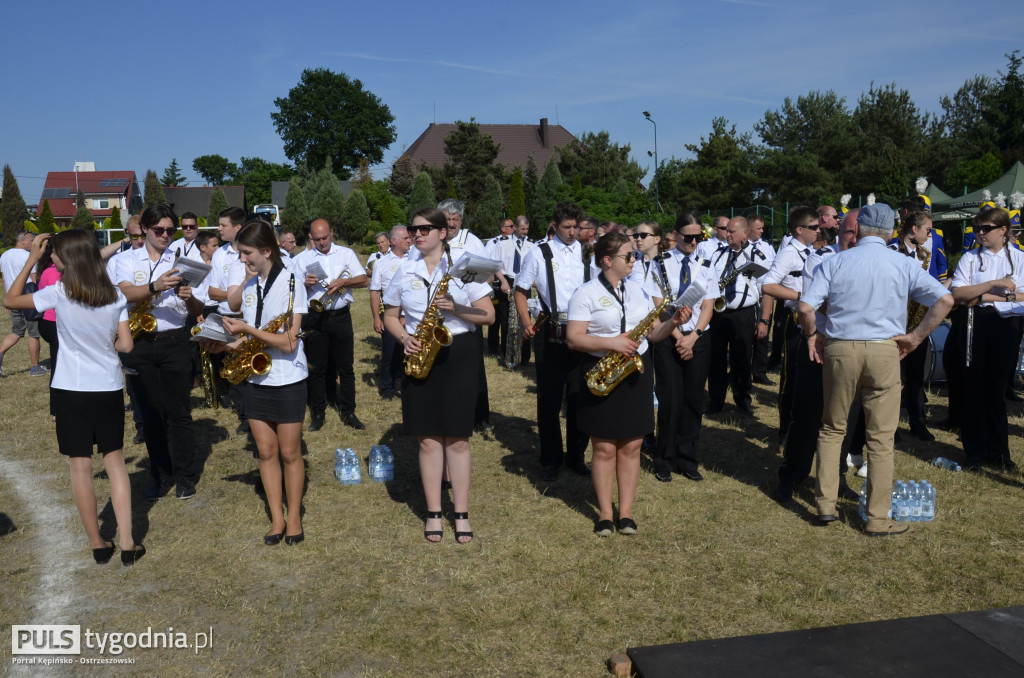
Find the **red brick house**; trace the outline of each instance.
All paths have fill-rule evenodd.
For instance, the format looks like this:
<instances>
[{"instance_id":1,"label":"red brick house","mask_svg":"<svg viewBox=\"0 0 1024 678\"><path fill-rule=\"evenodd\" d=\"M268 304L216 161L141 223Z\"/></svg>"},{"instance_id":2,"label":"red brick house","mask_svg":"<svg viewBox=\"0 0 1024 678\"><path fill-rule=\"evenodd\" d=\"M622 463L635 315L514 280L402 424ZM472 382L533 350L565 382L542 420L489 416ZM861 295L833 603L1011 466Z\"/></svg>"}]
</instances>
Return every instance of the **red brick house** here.
<instances>
[{"instance_id":1,"label":"red brick house","mask_svg":"<svg viewBox=\"0 0 1024 678\"><path fill-rule=\"evenodd\" d=\"M91 210L96 221L100 222L111 215L114 205L118 207L122 215L122 221L126 220L129 213L141 211L143 201L134 171L71 171L69 172L48 172L38 207L41 212L44 201L48 201L56 223L62 227L69 225L77 209L76 197L79 190L84 194L87 207Z\"/></svg>"},{"instance_id":2,"label":"red brick house","mask_svg":"<svg viewBox=\"0 0 1024 678\"><path fill-rule=\"evenodd\" d=\"M538 125L526 124L479 124L480 134L489 135L502 147L496 160L510 170L517 167L525 168L531 151L538 168L541 172L557 147L564 147L575 137L560 125L548 125L548 118L541 118ZM431 167L442 167L445 163L444 138L458 127L450 123L431 123L399 159L410 158L415 168L425 164Z\"/></svg>"}]
</instances>

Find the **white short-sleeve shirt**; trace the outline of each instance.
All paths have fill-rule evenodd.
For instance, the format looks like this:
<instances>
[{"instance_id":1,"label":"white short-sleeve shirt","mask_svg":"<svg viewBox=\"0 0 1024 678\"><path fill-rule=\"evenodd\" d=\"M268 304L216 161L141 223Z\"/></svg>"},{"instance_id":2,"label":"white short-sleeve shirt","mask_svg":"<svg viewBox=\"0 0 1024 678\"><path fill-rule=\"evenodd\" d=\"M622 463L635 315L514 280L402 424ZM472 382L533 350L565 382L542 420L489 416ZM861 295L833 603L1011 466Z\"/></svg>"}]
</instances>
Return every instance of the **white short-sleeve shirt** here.
<instances>
[{"instance_id":1,"label":"white short-sleeve shirt","mask_svg":"<svg viewBox=\"0 0 1024 678\"><path fill-rule=\"evenodd\" d=\"M381 292L387 288L399 268L401 263L405 257L400 257L390 251L374 265L369 286L369 290Z\"/></svg>"},{"instance_id":2,"label":"white short-sleeve shirt","mask_svg":"<svg viewBox=\"0 0 1024 678\"><path fill-rule=\"evenodd\" d=\"M211 259L212 269L208 277L210 281L209 287L216 288L226 293L230 286L230 277L232 266L239 261L239 251L233 247L233 242L227 242L214 252ZM222 315L230 315L234 314L226 300L218 303L217 312Z\"/></svg>"},{"instance_id":3,"label":"white short-sleeve shirt","mask_svg":"<svg viewBox=\"0 0 1024 678\"><path fill-rule=\"evenodd\" d=\"M636 282L628 279L623 281L624 291L624 304L620 304L618 297L607 289L601 279L594 279L578 288L573 295L569 305L568 314L568 321L584 321L588 323L587 334L600 337L615 337L622 333L631 331L655 308L653 298ZM637 353L642 354L648 349L646 337L638 346ZM604 356L606 351L589 352L596 357ZM622 329L623 308L625 312L625 330Z\"/></svg>"},{"instance_id":4,"label":"white short-sleeve shirt","mask_svg":"<svg viewBox=\"0 0 1024 678\"><path fill-rule=\"evenodd\" d=\"M145 286L156 280L163 274L172 269L175 257L170 249L164 251L156 262L151 261L147 247L143 246L136 249L123 252L115 258L115 273L113 281L116 286L125 281L134 286ZM188 312L185 301L178 297L175 289L171 288L157 294L153 301L153 308L151 312L157 322L156 332L160 332L185 327Z\"/></svg>"},{"instance_id":5,"label":"white short-sleeve shirt","mask_svg":"<svg viewBox=\"0 0 1024 678\"><path fill-rule=\"evenodd\" d=\"M289 297L289 281L293 274L286 268L282 268L268 292L263 291L266 281L254 276L247 281L242 291L242 318L249 325L260 328L264 327L272 320L287 310ZM299 338L293 351L289 353L269 346L264 349L273 361L270 371L263 375L252 375L247 379L250 383L269 386L283 386L303 380L309 375L302 340ZM304 285L299 277L295 275L293 313L303 314L307 313L307 303ZM262 313L258 323L256 318L258 305L257 288L258 285L264 297ZM283 333L286 329L282 327L277 333Z\"/></svg>"},{"instance_id":6,"label":"white short-sleeve shirt","mask_svg":"<svg viewBox=\"0 0 1024 678\"><path fill-rule=\"evenodd\" d=\"M4 252L0 257L0 268L3 276L5 293L9 290L11 285L22 270L30 255L28 250L17 248L11 248Z\"/></svg>"},{"instance_id":7,"label":"white short-sleeve shirt","mask_svg":"<svg viewBox=\"0 0 1024 678\"><path fill-rule=\"evenodd\" d=\"M366 274L365 270L352 250L332 243L327 255L314 248L306 251L296 257L292 268L296 271L297 277L305 277L306 271L316 263L327 273L327 283L339 278L351 278ZM338 295L326 310L340 310L353 302L354 298L350 289L344 287L342 293ZM308 300L319 299L323 297L326 291L324 285L317 285L307 289Z\"/></svg>"},{"instance_id":8,"label":"white short-sleeve shirt","mask_svg":"<svg viewBox=\"0 0 1024 678\"><path fill-rule=\"evenodd\" d=\"M780 250L769 271L763 279L762 284L778 284L799 294L803 289L803 271L808 258L815 251L809 246L802 245L798 240L792 239L788 245ZM784 307L794 311L797 307L798 301L792 300L785 300Z\"/></svg>"},{"instance_id":9,"label":"white short-sleeve shirt","mask_svg":"<svg viewBox=\"0 0 1024 678\"><path fill-rule=\"evenodd\" d=\"M411 258L407 256L400 263L390 282L384 291L383 300L386 306L400 306L405 316L405 329L410 335L414 333L448 267L447 259L443 257L441 262L432 273L428 273L425 261L421 258ZM452 296L455 303L468 306L479 299L489 296L491 289L490 285L485 283L464 283L452 277L449 282L447 293ZM461 318L447 311L442 311L444 323L454 335L475 331L476 325Z\"/></svg>"},{"instance_id":10,"label":"white short-sleeve shirt","mask_svg":"<svg viewBox=\"0 0 1024 678\"><path fill-rule=\"evenodd\" d=\"M34 307L40 311L55 309L56 325L59 339L58 358L51 384L53 388L79 392L107 392L120 390L124 384L120 361L114 347L119 322L128 320L127 301L119 289L114 303L100 307L90 307L68 298L63 282L59 281L33 294Z\"/></svg>"},{"instance_id":11,"label":"white short-sleeve shirt","mask_svg":"<svg viewBox=\"0 0 1024 678\"><path fill-rule=\"evenodd\" d=\"M557 308L559 312L566 312L571 298L576 289L584 283L584 264L582 259L581 244L576 240L568 246L556 237L548 242L533 248L527 254L519 275L515 280L516 287L529 293L531 286L536 286L540 298L546 306L548 310L552 309L550 289L548 284L547 265L543 250L550 246L552 254L552 268L555 281Z\"/></svg>"},{"instance_id":12,"label":"white short-sleeve shirt","mask_svg":"<svg viewBox=\"0 0 1024 678\"><path fill-rule=\"evenodd\" d=\"M678 298L680 277L683 261L688 255L691 280L698 282L705 289L705 294L701 302L702 307L704 301L717 299L719 294L718 279L710 262L699 257L696 253L685 255L675 247L666 253L664 260L668 283L670 286L673 298ZM694 309L690 319L678 329L684 332L695 330L701 310L699 305ZM710 322L704 330L710 329Z\"/></svg>"},{"instance_id":13,"label":"white short-sleeve shirt","mask_svg":"<svg viewBox=\"0 0 1024 678\"><path fill-rule=\"evenodd\" d=\"M201 252L196 240L194 238L190 244L183 237L173 241L168 248L177 255L200 263L204 263L202 257Z\"/></svg>"}]
</instances>

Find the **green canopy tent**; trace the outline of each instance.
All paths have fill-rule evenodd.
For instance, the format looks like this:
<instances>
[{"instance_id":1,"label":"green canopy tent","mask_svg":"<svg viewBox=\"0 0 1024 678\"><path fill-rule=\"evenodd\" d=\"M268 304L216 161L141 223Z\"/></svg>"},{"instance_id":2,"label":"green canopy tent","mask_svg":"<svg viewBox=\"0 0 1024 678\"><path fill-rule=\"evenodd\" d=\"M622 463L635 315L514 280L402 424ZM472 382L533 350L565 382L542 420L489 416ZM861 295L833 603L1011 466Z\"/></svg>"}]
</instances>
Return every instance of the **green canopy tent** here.
<instances>
[{"instance_id":1,"label":"green canopy tent","mask_svg":"<svg viewBox=\"0 0 1024 678\"><path fill-rule=\"evenodd\" d=\"M986 187L959 197L947 197L942 200L937 200L929 195L932 202L933 221L970 220L978 211L978 206L985 200L984 191L989 190L993 200L998 193L1002 192L1007 198L1014 192L1024 193L1024 165L1018 160L1004 175ZM933 188L929 185L929 192Z\"/></svg>"}]
</instances>

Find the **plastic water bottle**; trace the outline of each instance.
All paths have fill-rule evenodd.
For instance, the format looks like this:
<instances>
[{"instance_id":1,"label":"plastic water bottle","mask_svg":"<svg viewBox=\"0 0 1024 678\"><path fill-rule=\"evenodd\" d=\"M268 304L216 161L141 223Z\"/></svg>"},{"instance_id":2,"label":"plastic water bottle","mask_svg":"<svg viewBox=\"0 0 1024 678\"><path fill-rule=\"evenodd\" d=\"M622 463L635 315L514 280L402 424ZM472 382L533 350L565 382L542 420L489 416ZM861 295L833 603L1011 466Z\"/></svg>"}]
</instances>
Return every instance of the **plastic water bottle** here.
<instances>
[{"instance_id":1,"label":"plastic water bottle","mask_svg":"<svg viewBox=\"0 0 1024 678\"><path fill-rule=\"evenodd\" d=\"M341 448L337 448L334 457L334 472L337 481L342 484L346 484L346 452Z\"/></svg>"},{"instance_id":2,"label":"plastic water bottle","mask_svg":"<svg viewBox=\"0 0 1024 678\"><path fill-rule=\"evenodd\" d=\"M902 522L909 522L911 518L911 505L910 492L907 484L901 481L898 498L898 520Z\"/></svg>"},{"instance_id":3,"label":"plastic water bottle","mask_svg":"<svg viewBox=\"0 0 1024 678\"><path fill-rule=\"evenodd\" d=\"M863 521L867 522L867 501L868 483L866 480L860 488L859 497L859 506L858 510L860 516Z\"/></svg>"},{"instance_id":4,"label":"plastic water bottle","mask_svg":"<svg viewBox=\"0 0 1024 678\"><path fill-rule=\"evenodd\" d=\"M947 470L957 472L961 471L961 466L958 464L944 457L938 457L932 460L932 464L937 467Z\"/></svg>"},{"instance_id":5,"label":"plastic water bottle","mask_svg":"<svg viewBox=\"0 0 1024 678\"><path fill-rule=\"evenodd\" d=\"M922 510L923 494L922 489L919 483L915 481L911 484L910 490L911 506L911 522L922 522Z\"/></svg>"},{"instance_id":6,"label":"plastic water bottle","mask_svg":"<svg viewBox=\"0 0 1024 678\"><path fill-rule=\"evenodd\" d=\"M374 482L383 482L382 455L380 448L376 445L371 447L369 457L368 468L370 480Z\"/></svg>"},{"instance_id":7,"label":"plastic water bottle","mask_svg":"<svg viewBox=\"0 0 1024 678\"><path fill-rule=\"evenodd\" d=\"M381 445L383 481L394 481L394 458L389 446Z\"/></svg>"},{"instance_id":8,"label":"plastic water bottle","mask_svg":"<svg viewBox=\"0 0 1024 678\"><path fill-rule=\"evenodd\" d=\"M935 512L935 488L927 481L923 479L924 490L924 494L922 502L922 520L926 522L930 522L934 520Z\"/></svg>"},{"instance_id":9,"label":"plastic water bottle","mask_svg":"<svg viewBox=\"0 0 1024 678\"><path fill-rule=\"evenodd\" d=\"M351 448L347 448L349 460L349 472L350 484L361 484L361 469L358 457L354 449L350 447Z\"/></svg>"}]
</instances>

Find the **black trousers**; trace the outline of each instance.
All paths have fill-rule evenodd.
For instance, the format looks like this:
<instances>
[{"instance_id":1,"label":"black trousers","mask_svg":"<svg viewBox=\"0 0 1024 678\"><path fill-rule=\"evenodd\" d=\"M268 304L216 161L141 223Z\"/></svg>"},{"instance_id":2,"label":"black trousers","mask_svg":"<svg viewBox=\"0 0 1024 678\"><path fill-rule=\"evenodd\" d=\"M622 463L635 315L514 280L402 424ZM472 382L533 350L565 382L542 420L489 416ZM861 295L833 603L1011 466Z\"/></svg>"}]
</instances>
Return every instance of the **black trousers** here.
<instances>
[{"instance_id":1,"label":"black trousers","mask_svg":"<svg viewBox=\"0 0 1024 678\"><path fill-rule=\"evenodd\" d=\"M404 370L404 350L401 344L385 329L382 334L382 350L380 368L378 380L378 387L381 392L395 390Z\"/></svg>"},{"instance_id":2,"label":"black trousers","mask_svg":"<svg viewBox=\"0 0 1024 678\"><path fill-rule=\"evenodd\" d=\"M751 402L751 356L754 337L756 307L752 305L741 309L715 312L711 324L710 335L711 343L708 387L710 406L719 409L725 401L727 387L731 385L734 401L737 406L749 407Z\"/></svg>"},{"instance_id":3,"label":"black trousers","mask_svg":"<svg viewBox=\"0 0 1024 678\"><path fill-rule=\"evenodd\" d=\"M929 354L929 343L927 339L901 361L901 368L902 390L901 403L907 412L909 424L913 428L925 426L925 419L924 406L925 400L924 387L926 360Z\"/></svg>"},{"instance_id":4,"label":"black trousers","mask_svg":"<svg viewBox=\"0 0 1024 678\"><path fill-rule=\"evenodd\" d=\"M785 317L788 311L784 307L783 300L777 299L774 302L771 333L771 354L768 362L769 370L781 365L783 358L783 341Z\"/></svg>"},{"instance_id":5,"label":"black trousers","mask_svg":"<svg viewBox=\"0 0 1024 678\"><path fill-rule=\"evenodd\" d=\"M579 429L577 421L578 407L578 371L582 356L579 352L571 350L567 345L550 342L539 336L535 346L537 365L537 420L540 443L540 462L542 466L558 466L583 462L586 449L589 443L589 437ZM566 402L566 444L564 449L560 423L560 414L563 397Z\"/></svg>"},{"instance_id":6,"label":"black trousers","mask_svg":"<svg viewBox=\"0 0 1024 678\"><path fill-rule=\"evenodd\" d=\"M354 341L350 307L346 307L340 310L308 313L303 320L303 330L308 332L303 340L309 373L307 381L309 406L312 413L323 414L327 405L326 382L334 376L328 372L328 356L333 357L339 379L338 403L342 414L354 413L356 406L354 368Z\"/></svg>"},{"instance_id":7,"label":"black trousers","mask_svg":"<svg viewBox=\"0 0 1024 678\"><path fill-rule=\"evenodd\" d=\"M784 461L779 470L779 488L789 493L810 474L822 422L823 408L823 365L811 361L808 355L807 339L799 336L794 349L787 360L795 365L795 374L791 384L794 405L783 452ZM840 455L840 486L846 486L845 474L847 467L845 455ZM863 433L863 421L859 428Z\"/></svg>"},{"instance_id":8,"label":"black trousers","mask_svg":"<svg viewBox=\"0 0 1024 678\"><path fill-rule=\"evenodd\" d=\"M979 307L975 309L973 337L972 365L962 368L963 395L960 404L962 408L961 439L968 464L999 463L1010 460L1008 445L1008 428L1005 393L1009 380L1008 363L1017 352L1016 337L1011 321L1000 317L993 309ZM951 336L955 338L961 356L966 355L966 321L954 324Z\"/></svg>"},{"instance_id":9,"label":"black trousers","mask_svg":"<svg viewBox=\"0 0 1024 678\"><path fill-rule=\"evenodd\" d=\"M794 392L793 388L796 381L796 373L801 357L806 357L806 343L801 343L802 331L791 311L784 308L780 311L786 315L782 326L783 346L783 360L780 378L779 395L779 435L784 435L788 429L793 416L794 398ZM799 352L803 345L803 355Z\"/></svg>"},{"instance_id":10,"label":"black trousers","mask_svg":"<svg viewBox=\"0 0 1024 678\"><path fill-rule=\"evenodd\" d=\"M699 437L702 422L704 390L708 375L710 355L710 335L704 335L694 343L693 356L690 360L682 360L675 348L675 343L672 337L653 344L651 353L655 371L655 390L659 403L657 415L657 441L653 457L654 465L659 473L681 472L697 470Z\"/></svg>"},{"instance_id":11,"label":"black trousers","mask_svg":"<svg viewBox=\"0 0 1024 678\"><path fill-rule=\"evenodd\" d=\"M193 422L190 409L190 394L192 383L192 343L185 328L172 333L155 337L146 333L141 334L135 342L133 352L123 355L123 363L136 371L134 398L141 412L152 477L158 480L162 477L198 482L202 464L196 453Z\"/></svg>"},{"instance_id":12,"label":"black trousers","mask_svg":"<svg viewBox=\"0 0 1024 678\"><path fill-rule=\"evenodd\" d=\"M771 346L771 341L768 333L762 339L754 339L751 367L752 376L766 380L769 364L769 353ZM756 323L761 316L762 308L760 304L756 304L757 309L755 319ZM771 319L769 319L769 326L770 328ZM755 325L755 331L759 326Z\"/></svg>"}]
</instances>

